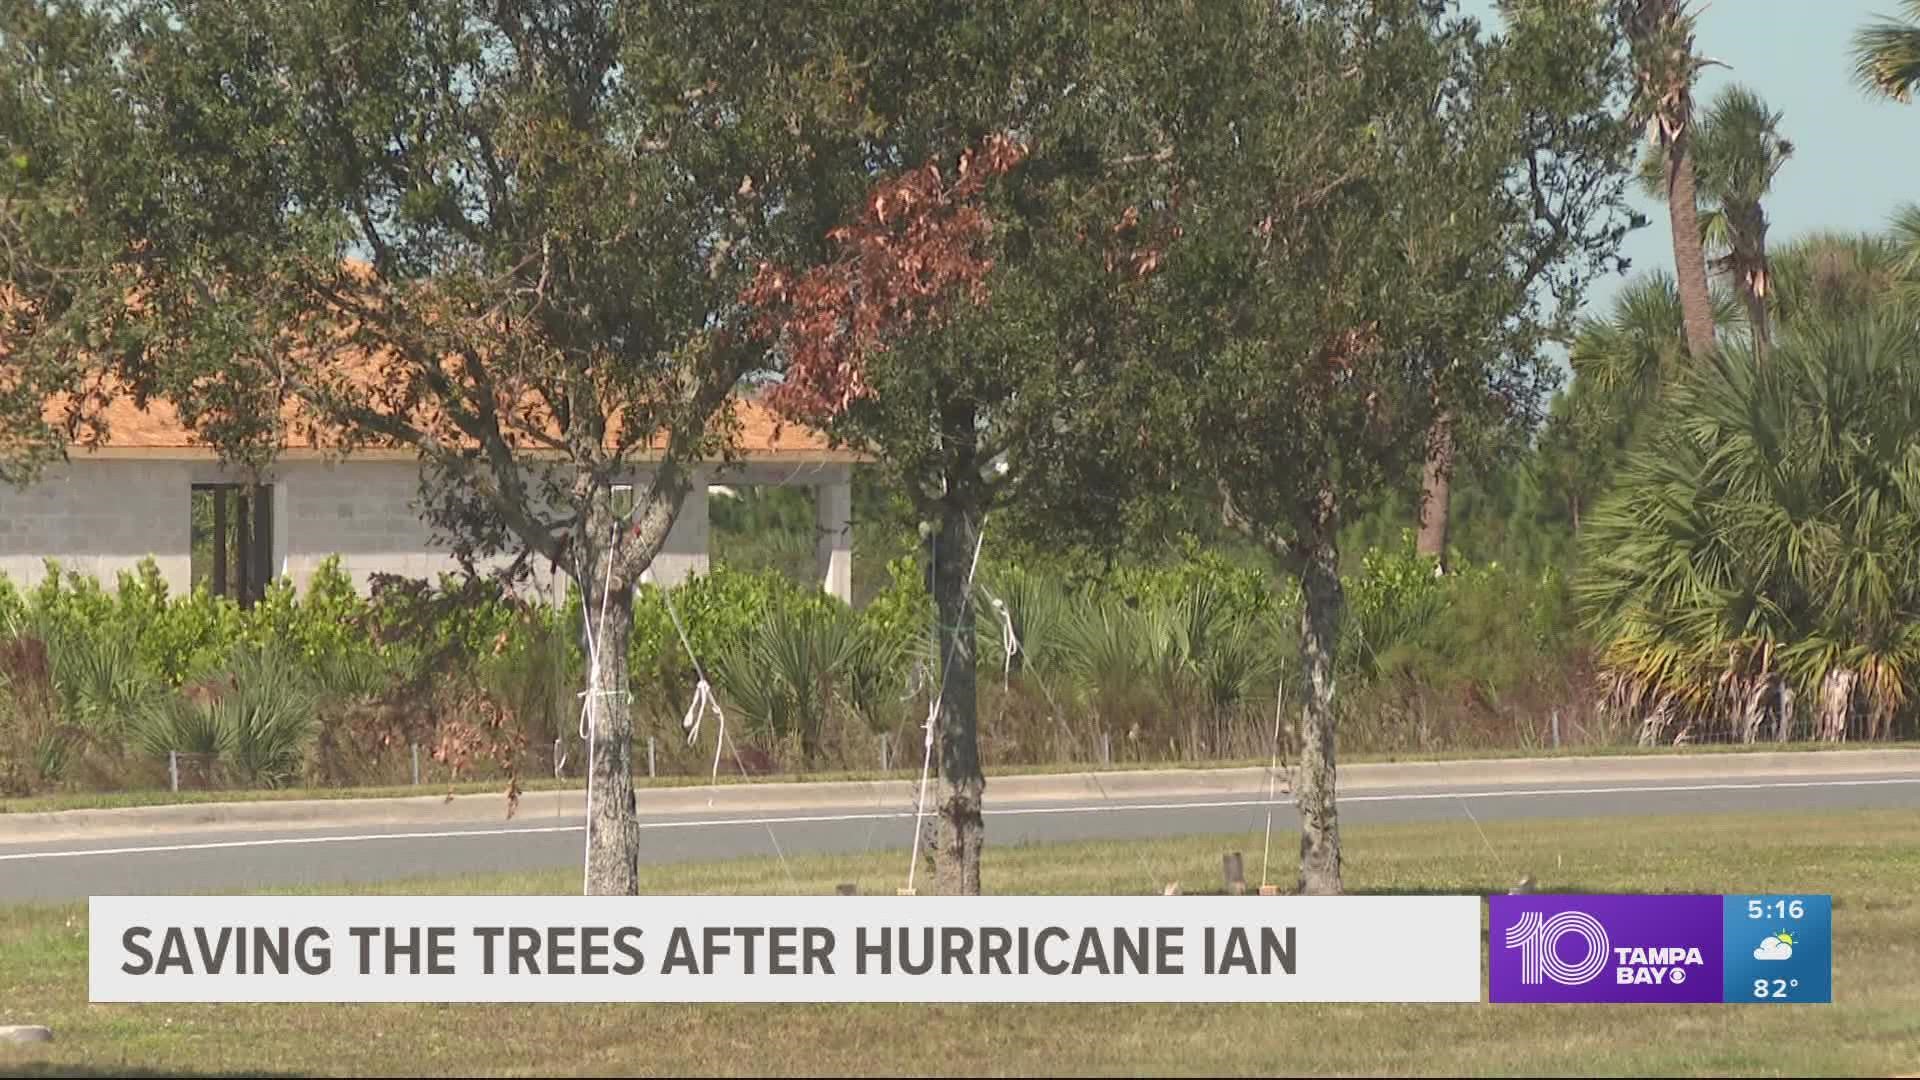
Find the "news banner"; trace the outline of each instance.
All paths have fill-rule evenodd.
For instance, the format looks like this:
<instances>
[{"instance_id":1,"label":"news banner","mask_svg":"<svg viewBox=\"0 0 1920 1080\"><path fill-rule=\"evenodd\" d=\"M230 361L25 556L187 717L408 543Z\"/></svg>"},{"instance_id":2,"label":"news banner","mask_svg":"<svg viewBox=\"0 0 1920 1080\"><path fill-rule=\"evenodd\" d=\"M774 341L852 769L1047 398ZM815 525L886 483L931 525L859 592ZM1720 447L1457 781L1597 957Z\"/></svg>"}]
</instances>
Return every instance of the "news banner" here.
<instances>
[{"instance_id":1,"label":"news banner","mask_svg":"<svg viewBox=\"0 0 1920 1080\"><path fill-rule=\"evenodd\" d=\"M299 896L272 897L96 896L89 901L91 1002L1156 1002L1830 1003L1833 903L1823 895L1461 895L1310 897L967 897L857 896L443 897Z\"/></svg>"}]
</instances>

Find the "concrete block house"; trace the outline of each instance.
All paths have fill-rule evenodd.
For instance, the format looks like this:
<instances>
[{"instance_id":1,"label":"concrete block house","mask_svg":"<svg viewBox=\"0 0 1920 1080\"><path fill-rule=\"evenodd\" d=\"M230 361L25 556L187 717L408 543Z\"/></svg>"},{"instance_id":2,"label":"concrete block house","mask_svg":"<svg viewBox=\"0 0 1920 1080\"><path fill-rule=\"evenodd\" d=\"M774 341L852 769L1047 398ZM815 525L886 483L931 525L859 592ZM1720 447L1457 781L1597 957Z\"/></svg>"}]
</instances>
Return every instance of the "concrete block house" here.
<instances>
[{"instance_id":1,"label":"concrete block house","mask_svg":"<svg viewBox=\"0 0 1920 1080\"><path fill-rule=\"evenodd\" d=\"M310 446L289 442L256 487L192 437L164 402L142 410L126 399L106 406L107 441L96 447L70 446L67 463L50 466L31 487L0 484L0 572L24 589L44 579L46 559L111 585L121 571L132 571L144 557L154 560L172 592L185 593L197 583L247 602L282 575L300 589L324 559L336 555L363 592L376 573L431 579L459 568L449 552L438 546L417 508L419 466L411 451L368 449L339 461ZM831 449L819 434L794 425L779 425L763 405L734 401L741 427L738 460L724 467L716 462L698 477L650 576L657 584L674 585L708 568L708 485L804 485L814 489L818 534L816 565L823 589L851 602L851 472L856 455ZM632 483L648 482L643 459Z\"/></svg>"}]
</instances>

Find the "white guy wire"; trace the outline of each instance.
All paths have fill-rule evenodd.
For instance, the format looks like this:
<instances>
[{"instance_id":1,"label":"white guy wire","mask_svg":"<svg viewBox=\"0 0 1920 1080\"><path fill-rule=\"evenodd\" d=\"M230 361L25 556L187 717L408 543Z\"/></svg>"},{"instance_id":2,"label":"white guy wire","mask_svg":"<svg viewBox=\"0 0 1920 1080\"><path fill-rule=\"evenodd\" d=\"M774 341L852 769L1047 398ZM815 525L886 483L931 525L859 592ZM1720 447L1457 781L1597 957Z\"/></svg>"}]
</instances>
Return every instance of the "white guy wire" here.
<instances>
[{"instance_id":1,"label":"white guy wire","mask_svg":"<svg viewBox=\"0 0 1920 1080\"><path fill-rule=\"evenodd\" d=\"M920 776L914 823L913 842L906 888L910 894L913 890L921 840L928 782L934 738L934 728L944 695L946 669L952 658L952 648L959 643L958 630L952 632L952 643L943 655L941 666L935 674L940 681L931 704L925 727L923 766ZM965 609L971 604L973 581L985 535L986 519L983 515L961 600L962 623ZM937 533L934 539L932 556L937 559ZM930 567L936 575L938 568Z\"/></svg>"}]
</instances>

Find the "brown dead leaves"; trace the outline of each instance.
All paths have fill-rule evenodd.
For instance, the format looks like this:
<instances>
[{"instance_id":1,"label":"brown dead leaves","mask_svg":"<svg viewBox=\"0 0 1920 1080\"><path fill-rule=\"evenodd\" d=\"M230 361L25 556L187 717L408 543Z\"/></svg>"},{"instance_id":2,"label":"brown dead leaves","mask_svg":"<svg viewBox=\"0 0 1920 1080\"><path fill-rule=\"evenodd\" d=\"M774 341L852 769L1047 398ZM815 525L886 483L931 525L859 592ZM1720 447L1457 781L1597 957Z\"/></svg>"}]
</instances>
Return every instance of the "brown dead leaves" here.
<instances>
[{"instance_id":1,"label":"brown dead leaves","mask_svg":"<svg viewBox=\"0 0 1920 1080\"><path fill-rule=\"evenodd\" d=\"M832 261L798 272L764 263L742 298L756 310L755 334L786 346L785 380L767 396L769 404L786 416L814 420L834 417L873 392L866 378L866 361L903 335L944 322L962 299L981 305L988 299L986 280L995 263L983 250L993 226L981 203L988 182L1017 168L1027 155L1024 147L1001 134L961 153L950 178L934 161L874 186L858 218L828 233L836 253Z\"/></svg>"}]
</instances>

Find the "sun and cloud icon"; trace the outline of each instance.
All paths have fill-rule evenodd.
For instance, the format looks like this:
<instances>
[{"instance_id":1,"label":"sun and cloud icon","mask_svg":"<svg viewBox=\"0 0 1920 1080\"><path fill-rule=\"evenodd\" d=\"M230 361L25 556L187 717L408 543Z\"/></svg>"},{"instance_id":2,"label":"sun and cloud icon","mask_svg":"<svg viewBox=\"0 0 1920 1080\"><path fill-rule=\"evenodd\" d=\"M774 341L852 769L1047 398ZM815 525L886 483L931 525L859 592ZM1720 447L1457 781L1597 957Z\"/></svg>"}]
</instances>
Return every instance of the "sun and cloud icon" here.
<instances>
[{"instance_id":1,"label":"sun and cloud icon","mask_svg":"<svg viewBox=\"0 0 1920 1080\"><path fill-rule=\"evenodd\" d=\"M1782 931L1776 934L1766 937L1754 951L1753 955L1756 960L1787 960L1793 955L1794 936L1790 932Z\"/></svg>"}]
</instances>

